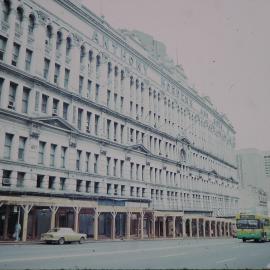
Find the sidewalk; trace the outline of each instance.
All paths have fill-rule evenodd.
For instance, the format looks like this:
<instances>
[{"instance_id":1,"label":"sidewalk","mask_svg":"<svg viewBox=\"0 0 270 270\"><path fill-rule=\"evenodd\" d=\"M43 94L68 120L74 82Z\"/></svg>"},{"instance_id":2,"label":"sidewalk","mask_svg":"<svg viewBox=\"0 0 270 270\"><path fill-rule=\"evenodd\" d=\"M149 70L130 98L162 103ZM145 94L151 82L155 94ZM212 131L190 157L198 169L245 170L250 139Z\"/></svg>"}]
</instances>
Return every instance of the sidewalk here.
<instances>
[{"instance_id":1,"label":"sidewalk","mask_svg":"<svg viewBox=\"0 0 270 270\"><path fill-rule=\"evenodd\" d=\"M125 241L123 242L132 241L155 241L182 240L195 240L214 239L234 239L231 237L191 237L193 238L185 237L186 238L180 237L176 237L178 238L154 238L156 239L150 238L140 239L136 238L132 239L113 239L115 240L109 239L100 239L98 240L88 239L83 243L97 243L114 242L118 242ZM19 241L9 240L5 240L7 241L0 241L0 246L3 245L30 245L47 244L43 241L37 240L29 240L25 242Z\"/></svg>"}]
</instances>

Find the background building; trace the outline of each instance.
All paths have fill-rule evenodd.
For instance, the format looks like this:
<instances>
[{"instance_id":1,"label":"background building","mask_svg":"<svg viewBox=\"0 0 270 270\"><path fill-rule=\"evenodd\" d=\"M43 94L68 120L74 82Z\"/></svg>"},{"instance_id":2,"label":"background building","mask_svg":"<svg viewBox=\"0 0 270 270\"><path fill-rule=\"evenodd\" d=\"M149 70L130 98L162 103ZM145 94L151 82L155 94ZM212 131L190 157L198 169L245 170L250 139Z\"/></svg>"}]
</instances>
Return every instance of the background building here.
<instances>
[{"instance_id":1,"label":"background building","mask_svg":"<svg viewBox=\"0 0 270 270\"><path fill-rule=\"evenodd\" d=\"M240 207L241 211L249 211L257 213L266 214L268 213L267 204L269 188L269 184L267 181L266 175L264 153L256 149L242 149L237 152L237 159L238 169L240 188Z\"/></svg>"},{"instance_id":2,"label":"background building","mask_svg":"<svg viewBox=\"0 0 270 270\"><path fill-rule=\"evenodd\" d=\"M227 117L216 110L208 97L201 97L188 84L182 68L174 65L166 54L166 46L156 41L150 47L151 36L138 32L116 31L102 18L98 17L77 1L65 0L33 1L0 0L0 58L0 203L1 209L0 234L4 239L12 236L16 222L23 224L22 240L39 237L41 233L55 226L68 226L94 237L151 237L184 235L224 235L229 233L230 223L222 218L233 217L238 209L238 186L235 155L235 132Z\"/></svg>"}]
</instances>

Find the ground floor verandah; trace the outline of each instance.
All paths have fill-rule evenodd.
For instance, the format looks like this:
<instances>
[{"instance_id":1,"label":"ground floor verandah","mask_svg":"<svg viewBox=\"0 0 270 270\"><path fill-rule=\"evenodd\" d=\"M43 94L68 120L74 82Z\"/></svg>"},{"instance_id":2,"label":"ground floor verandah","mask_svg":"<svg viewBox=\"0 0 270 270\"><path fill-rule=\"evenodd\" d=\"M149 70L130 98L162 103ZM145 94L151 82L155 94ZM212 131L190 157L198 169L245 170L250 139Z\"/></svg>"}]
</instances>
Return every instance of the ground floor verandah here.
<instances>
[{"instance_id":1,"label":"ground floor verandah","mask_svg":"<svg viewBox=\"0 0 270 270\"><path fill-rule=\"evenodd\" d=\"M15 228L18 223L22 226L19 237L21 241L40 239L41 234L46 232L50 229L56 227L72 227L75 231L87 234L87 237L95 240L102 239L140 239L198 237L230 237L232 234L233 220L196 215L189 215L179 211L159 211L141 207L113 206L104 206L98 205L97 201L72 200L61 198L55 198L27 196L0 196L0 240L9 240L14 239Z\"/></svg>"}]
</instances>

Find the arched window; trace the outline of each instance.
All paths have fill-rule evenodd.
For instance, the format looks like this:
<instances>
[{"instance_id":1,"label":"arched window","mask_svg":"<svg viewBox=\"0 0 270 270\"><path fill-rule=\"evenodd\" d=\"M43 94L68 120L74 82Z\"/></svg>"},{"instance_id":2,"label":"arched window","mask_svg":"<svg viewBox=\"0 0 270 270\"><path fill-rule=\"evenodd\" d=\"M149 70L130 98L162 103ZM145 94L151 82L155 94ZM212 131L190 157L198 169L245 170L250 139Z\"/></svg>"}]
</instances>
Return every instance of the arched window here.
<instances>
[{"instance_id":1,"label":"arched window","mask_svg":"<svg viewBox=\"0 0 270 270\"><path fill-rule=\"evenodd\" d=\"M46 29L46 37L45 44L49 46L50 44L51 46L52 32L52 26L50 25L48 25Z\"/></svg>"},{"instance_id":2,"label":"arched window","mask_svg":"<svg viewBox=\"0 0 270 270\"><path fill-rule=\"evenodd\" d=\"M140 80L136 79L136 89L140 88L139 87L139 81Z\"/></svg>"},{"instance_id":3,"label":"arched window","mask_svg":"<svg viewBox=\"0 0 270 270\"><path fill-rule=\"evenodd\" d=\"M97 55L96 58L96 71L98 74L100 66L101 63L99 62L101 62L100 55Z\"/></svg>"},{"instance_id":4,"label":"arched window","mask_svg":"<svg viewBox=\"0 0 270 270\"><path fill-rule=\"evenodd\" d=\"M16 14L16 20L18 24L19 22L20 26L23 20L23 10L20 6L19 8L18 6Z\"/></svg>"},{"instance_id":5,"label":"arched window","mask_svg":"<svg viewBox=\"0 0 270 270\"><path fill-rule=\"evenodd\" d=\"M108 71L108 76L109 78L112 70L112 66L111 62L108 62L108 68L107 73Z\"/></svg>"},{"instance_id":6,"label":"arched window","mask_svg":"<svg viewBox=\"0 0 270 270\"><path fill-rule=\"evenodd\" d=\"M133 85L134 81L133 77L131 75L130 80L130 87Z\"/></svg>"},{"instance_id":7,"label":"arched window","mask_svg":"<svg viewBox=\"0 0 270 270\"><path fill-rule=\"evenodd\" d=\"M117 77L118 75L118 68L119 67L115 66L114 71L114 76Z\"/></svg>"},{"instance_id":8,"label":"arched window","mask_svg":"<svg viewBox=\"0 0 270 270\"><path fill-rule=\"evenodd\" d=\"M85 56L85 47L83 46L81 46L80 51L80 63L82 63Z\"/></svg>"},{"instance_id":9,"label":"arched window","mask_svg":"<svg viewBox=\"0 0 270 270\"><path fill-rule=\"evenodd\" d=\"M4 0L3 5L3 12L2 10L3 14L3 20L6 22L8 22L10 12L11 6L10 1L8 0Z\"/></svg>"},{"instance_id":10,"label":"arched window","mask_svg":"<svg viewBox=\"0 0 270 270\"><path fill-rule=\"evenodd\" d=\"M121 71L121 81L123 81L125 77L124 71L122 69Z\"/></svg>"},{"instance_id":11,"label":"arched window","mask_svg":"<svg viewBox=\"0 0 270 270\"><path fill-rule=\"evenodd\" d=\"M59 30L57 33L56 44L56 49L58 50L60 48L62 40L62 34Z\"/></svg>"},{"instance_id":12,"label":"arched window","mask_svg":"<svg viewBox=\"0 0 270 270\"><path fill-rule=\"evenodd\" d=\"M34 30L35 24L35 16L32 14L30 14L29 17L28 32L30 34L32 34Z\"/></svg>"},{"instance_id":13,"label":"arched window","mask_svg":"<svg viewBox=\"0 0 270 270\"><path fill-rule=\"evenodd\" d=\"M71 38L69 37L67 37L66 42L66 56L69 56L70 55L71 47Z\"/></svg>"}]
</instances>

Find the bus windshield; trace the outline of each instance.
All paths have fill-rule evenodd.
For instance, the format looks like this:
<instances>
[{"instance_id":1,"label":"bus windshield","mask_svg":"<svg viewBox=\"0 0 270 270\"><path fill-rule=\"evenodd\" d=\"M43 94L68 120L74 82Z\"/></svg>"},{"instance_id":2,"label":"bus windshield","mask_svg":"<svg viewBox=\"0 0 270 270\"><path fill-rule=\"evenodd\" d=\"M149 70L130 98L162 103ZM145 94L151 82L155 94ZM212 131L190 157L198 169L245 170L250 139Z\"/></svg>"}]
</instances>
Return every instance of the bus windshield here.
<instances>
[{"instance_id":1,"label":"bus windshield","mask_svg":"<svg viewBox=\"0 0 270 270\"><path fill-rule=\"evenodd\" d=\"M258 228L258 220L244 219L239 219L241 220L237 220L236 225L238 229L254 229Z\"/></svg>"}]
</instances>

